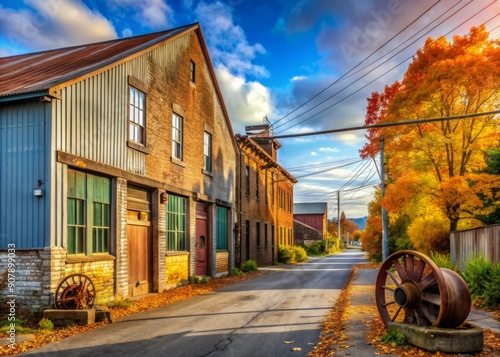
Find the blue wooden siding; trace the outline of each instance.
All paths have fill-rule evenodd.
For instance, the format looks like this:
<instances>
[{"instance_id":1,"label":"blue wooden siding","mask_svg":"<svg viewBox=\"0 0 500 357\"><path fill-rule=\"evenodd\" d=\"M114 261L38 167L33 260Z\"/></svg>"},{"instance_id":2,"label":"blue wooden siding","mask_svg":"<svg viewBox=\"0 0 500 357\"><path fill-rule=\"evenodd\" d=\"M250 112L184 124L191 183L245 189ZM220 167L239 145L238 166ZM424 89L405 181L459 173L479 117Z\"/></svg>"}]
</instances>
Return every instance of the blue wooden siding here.
<instances>
[{"instance_id":1,"label":"blue wooden siding","mask_svg":"<svg viewBox=\"0 0 500 357\"><path fill-rule=\"evenodd\" d=\"M26 248L41 248L47 246L46 235L45 213L49 205L49 192L48 181L46 177L46 156L44 151L46 142L46 109L51 104L37 101L19 102L15 104L1 104L0 109L0 249L5 249L9 243L14 243L17 249ZM33 188L37 187L39 179L42 184L43 197L34 197Z\"/></svg>"}]
</instances>

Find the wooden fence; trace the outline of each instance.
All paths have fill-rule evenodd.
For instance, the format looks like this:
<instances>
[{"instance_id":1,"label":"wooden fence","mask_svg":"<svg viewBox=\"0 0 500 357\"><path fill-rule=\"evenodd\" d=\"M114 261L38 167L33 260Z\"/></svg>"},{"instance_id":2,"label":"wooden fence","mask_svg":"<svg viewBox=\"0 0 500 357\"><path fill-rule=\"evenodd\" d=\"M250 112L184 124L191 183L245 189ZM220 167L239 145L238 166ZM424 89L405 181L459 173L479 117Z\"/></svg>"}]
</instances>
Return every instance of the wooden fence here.
<instances>
[{"instance_id":1,"label":"wooden fence","mask_svg":"<svg viewBox=\"0 0 500 357\"><path fill-rule=\"evenodd\" d=\"M495 264L500 262L500 224L467 230L450 232L450 253L452 262L462 268L466 264L468 260L481 254L486 259L490 260Z\"/></svg>"}]
</instances>

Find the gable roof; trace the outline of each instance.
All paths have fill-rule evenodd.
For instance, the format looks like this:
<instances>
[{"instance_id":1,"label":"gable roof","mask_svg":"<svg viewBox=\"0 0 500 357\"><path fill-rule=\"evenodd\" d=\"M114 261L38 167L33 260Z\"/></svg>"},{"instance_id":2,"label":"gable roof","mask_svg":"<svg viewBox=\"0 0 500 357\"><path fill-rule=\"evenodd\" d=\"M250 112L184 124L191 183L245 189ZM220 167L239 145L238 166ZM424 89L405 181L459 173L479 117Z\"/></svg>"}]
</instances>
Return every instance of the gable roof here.
<instances>
[{"instance_id":1,"label":"gable roof","mask_svg":"<svg viewBox=\"0 0 500 357\"><path fill-rule=\"evenodd\" d=\"M325 202L320 202L316 203L294 203L294 215L301 214L325 214L327 211L327 203Z\"/></svg>"},{"instance_id":2,"label":"gable roof","mask_svg":"<svg viewBox=\"0 0 500 357\"><path fill-rule=\"evenodd\" d=\"M139 56L144 50L149 50L165 41L174 39L186 32L199 29L199 24L188 25L164 31L143 35L57 49L0 58L0 97L17 94L22 94L47 90L71 80L74 80L98 70L104 70L111 65L116 65L124 60Z\"/></svg>"}]
</instances>

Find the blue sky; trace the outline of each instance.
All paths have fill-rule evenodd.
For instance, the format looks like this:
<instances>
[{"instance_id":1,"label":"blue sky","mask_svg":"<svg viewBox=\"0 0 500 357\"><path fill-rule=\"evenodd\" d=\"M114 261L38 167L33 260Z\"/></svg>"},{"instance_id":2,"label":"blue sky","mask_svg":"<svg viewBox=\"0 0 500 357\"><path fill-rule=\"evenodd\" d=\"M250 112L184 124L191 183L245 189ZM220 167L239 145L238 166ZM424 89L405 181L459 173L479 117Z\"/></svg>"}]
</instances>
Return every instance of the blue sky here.
<instances>
[{"instance_id":1,"label":"blue sky","mask_svg":"<svg viewBox=\"0 0 500 357\"><path fill-rule=\"evenodd\" d=\"M269 0L181 1L155 0L4 0L0 6L0 57L148 33L199 22L205 38L235 133L244 133L244 125L261 124L265 116L273 123L275 135L325 130L363 125L367 99L373 91L383 91L384 86L402 78L412 56L428 37L465 35L471 27L485 23L492 37L499 36L500 6L499 1L373 0L341 1L334 0L300 1ZM327 135L280 139L282 146L278 155L280 163L300 181L295 187L295 202L329 202L329 218L337 215L337 191L340 190L340 207L351 218L367 216L367 203L372 199L373 187L379 181L373 161L361 162L357 153L365 141L362 130Z\"/></svg>"}]
</instances>

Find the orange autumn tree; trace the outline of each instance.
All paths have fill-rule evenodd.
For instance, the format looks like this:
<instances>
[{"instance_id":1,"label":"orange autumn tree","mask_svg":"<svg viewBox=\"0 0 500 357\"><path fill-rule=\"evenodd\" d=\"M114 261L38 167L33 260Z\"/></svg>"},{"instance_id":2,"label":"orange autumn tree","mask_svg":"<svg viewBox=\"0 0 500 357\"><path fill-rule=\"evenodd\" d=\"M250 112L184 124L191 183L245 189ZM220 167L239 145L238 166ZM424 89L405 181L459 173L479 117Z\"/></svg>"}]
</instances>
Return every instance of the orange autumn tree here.
<instances>
[{"instance_id":1,"label":"orange autumn tree","mask_svg":"<svg viewBox=\"0 0 500 357\"><path fill-rule=\"evenodd\" d=\"M443 37L427 40L423 48L418 50L402 81L386 87L384 93L373 93L368 102L365 124L390 123L422 119L422 123L368 130L368 142L360 152L362 158L373 157L379 152L379 136L385 137L385 153L387 189L383 204L391 215L406 214L413 221L407 231L417 247L421 245L421 238L415 235L424 233L414 225L428 224L433 218L440 223L434 226L444 227L442 222L448 220L447 232L457 229L479 214L486 214L491 207L484 207L479 197L485 195L498 203L498 187L500 183L498 177L481 173L485 166L485 151L498 145L499 135L498 117L493 115L457 120L446 120L435 122L424 122L423 118L440 118L486 112L497 110L500 102L500 47L498 41L491 40L484 27L472 28L468 36L454 37L452 43ZM438 236L444 236L440 227Z\"/></svg>"}]
</instances>

